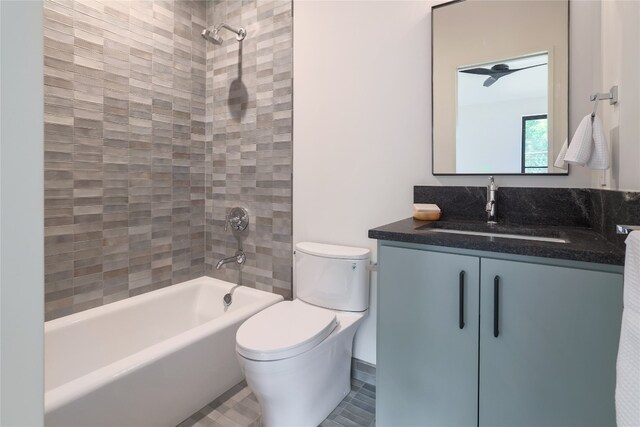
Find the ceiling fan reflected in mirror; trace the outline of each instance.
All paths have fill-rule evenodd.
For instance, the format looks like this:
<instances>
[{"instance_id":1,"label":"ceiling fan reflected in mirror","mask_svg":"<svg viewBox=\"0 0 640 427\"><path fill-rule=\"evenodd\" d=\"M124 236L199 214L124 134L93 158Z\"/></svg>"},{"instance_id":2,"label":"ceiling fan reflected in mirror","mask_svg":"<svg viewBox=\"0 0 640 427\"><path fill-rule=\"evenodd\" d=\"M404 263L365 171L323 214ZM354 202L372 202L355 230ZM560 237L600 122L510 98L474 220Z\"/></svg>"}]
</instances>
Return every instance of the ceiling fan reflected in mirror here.
<instances>
[{"instance_id":1,"label":"ceiling fan reflected in mirror","mask_svg":"<svg viewBox=\"0 0 640 427\"><path fill-rule=\"evenodd\" d=\"M459 70L459 72L470 74L481 75L485 75L490 76L484 81L483 86L488 88L501 78L505 76L509 75L515 72L531 68L547 65L547 63L543 63L515 69L510 69L508 64L501 63L495 65L490 68L473 68L465 70Z\"/></svg>"}]
</instances>

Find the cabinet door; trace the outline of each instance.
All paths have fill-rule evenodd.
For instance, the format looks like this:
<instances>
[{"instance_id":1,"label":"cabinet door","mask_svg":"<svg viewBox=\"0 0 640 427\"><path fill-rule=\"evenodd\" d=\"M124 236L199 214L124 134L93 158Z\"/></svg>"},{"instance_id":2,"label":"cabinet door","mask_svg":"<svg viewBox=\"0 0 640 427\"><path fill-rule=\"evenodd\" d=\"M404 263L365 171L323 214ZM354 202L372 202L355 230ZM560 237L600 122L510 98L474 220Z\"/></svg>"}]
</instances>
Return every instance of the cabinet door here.
<instances>
[{"instance_id":1,"label":"cabinet door","mask_svg":"<svg viewBox=\"0 0 640 427\"><path fill-rule=\"evenodd\" d=\"M379 256L376 424L379 426L477 426L477 402L479 274L479 258L400 248L381 246ZM460 272L464 272L464 289L463 300L464 328L460 328Z\"/></svg>"},{"instance_id":2,"label":"cabinet door","mask_svg":"<svg viewBox=\"0 0 640 427\"><path fill-rule=\"evenodd\" d=\"M622 305L622 275L618 274L482 258L481 265L479 426L581 426L615 426L614 399L615 369ZM499 276L498 293L498 336L494 337L495 277Z\"/></svg>"}]
</instances>

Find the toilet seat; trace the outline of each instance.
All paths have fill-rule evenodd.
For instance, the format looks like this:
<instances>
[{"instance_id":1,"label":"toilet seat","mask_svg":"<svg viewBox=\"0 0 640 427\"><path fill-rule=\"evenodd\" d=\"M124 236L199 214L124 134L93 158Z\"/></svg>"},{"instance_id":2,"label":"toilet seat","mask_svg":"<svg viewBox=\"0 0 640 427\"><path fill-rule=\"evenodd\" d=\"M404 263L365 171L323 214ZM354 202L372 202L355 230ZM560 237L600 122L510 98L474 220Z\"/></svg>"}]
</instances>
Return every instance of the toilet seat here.
<instances>
[{"instance_id":1,"label":"toilet seat","mask_svg":"<svg viewBox=\"0 0 640 427\"><path fill-rule=\"evenodd\" d=\"M289 358L302 353L316 346L332 333L338 324L336 315L333 311L310 305L298 300L280 302L254 315L241 325L236 336L236 347L239 354L248 359L263 361L269 361Z\"/></svg>"}]
</instances>

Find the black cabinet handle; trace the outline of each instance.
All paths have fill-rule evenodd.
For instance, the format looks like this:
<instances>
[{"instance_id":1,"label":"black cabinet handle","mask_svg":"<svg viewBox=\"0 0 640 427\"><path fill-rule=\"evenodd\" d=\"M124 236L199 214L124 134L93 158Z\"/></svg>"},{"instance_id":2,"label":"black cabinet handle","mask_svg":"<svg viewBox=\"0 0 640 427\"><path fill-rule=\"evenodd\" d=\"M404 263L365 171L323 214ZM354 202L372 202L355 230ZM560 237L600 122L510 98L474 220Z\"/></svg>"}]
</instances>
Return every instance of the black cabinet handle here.
<instances>
[{"instance_id":1,"label":"black cabinet handle","mask_svg":"<svg viewBox=\"0 0 640 427\"><path fill-rule=\"evenodd\" d=\"M461 271L459 275L459 329L463 329L465 325L464 318L464 285L465 271Z\"/></svg>"},{"instance_id":2,"label":"black cabinet handle","mask_svg":"<svg viewBox=\"0 0 640 427\"><path fill-rule=\"evenodd\" d=\"M494 282L494 326L493 324L494 332L494 337L499 337L499 287L500 277L495 275Z\"/></svg>"}]
</instances>

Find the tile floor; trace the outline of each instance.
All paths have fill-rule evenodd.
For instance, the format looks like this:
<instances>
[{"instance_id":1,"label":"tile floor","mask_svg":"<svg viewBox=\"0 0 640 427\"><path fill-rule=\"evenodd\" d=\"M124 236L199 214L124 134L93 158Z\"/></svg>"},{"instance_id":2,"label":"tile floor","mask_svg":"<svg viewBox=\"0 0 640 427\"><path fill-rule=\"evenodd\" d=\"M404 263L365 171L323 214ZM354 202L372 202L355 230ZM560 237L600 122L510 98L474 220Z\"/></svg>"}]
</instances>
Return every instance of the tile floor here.
<instances>
[{"instance_id":1,"label":"tile floor","mask_svg":"<svg viewBox=\"0 0 640 427\"><path fill-rule=\"evenodd\" d=\"M178 425L178 427L255 427L260 426L260 407L255 397L244 380L243 381ZM375 427L375 401L376 387L356 379L352 379L352 390L331 414L319 426L324 427L350 427L354 426L367 427Z\"/></svg>"}]
</instances>

